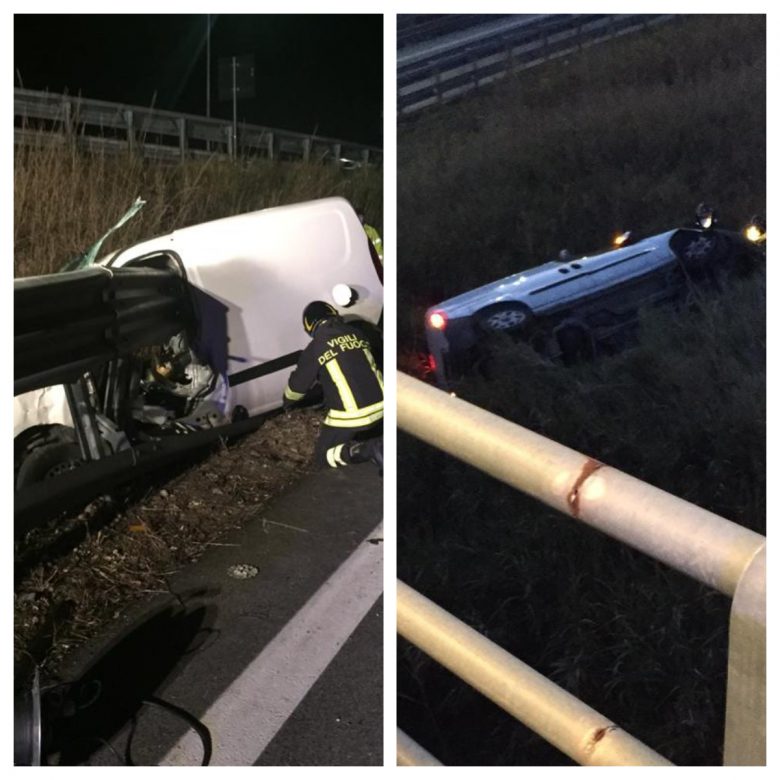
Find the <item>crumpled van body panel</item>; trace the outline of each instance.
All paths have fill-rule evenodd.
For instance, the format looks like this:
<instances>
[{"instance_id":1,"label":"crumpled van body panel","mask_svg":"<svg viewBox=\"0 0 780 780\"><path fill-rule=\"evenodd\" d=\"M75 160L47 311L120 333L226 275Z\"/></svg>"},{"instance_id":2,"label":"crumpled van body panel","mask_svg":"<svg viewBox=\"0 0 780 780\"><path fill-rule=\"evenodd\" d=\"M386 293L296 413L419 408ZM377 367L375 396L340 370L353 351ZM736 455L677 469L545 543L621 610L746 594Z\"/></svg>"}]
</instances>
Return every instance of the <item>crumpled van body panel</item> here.
<instances>
[{"instance_id":1,"label":"crumpled van body panel","mask_svg":"<svg viewBox=\"0 0 780 780\"><path fill-rule=\"evenodd\" d=\"M207 356L220 360L210 328L221 328L219 304L225 309L227 335L226 373L231 378L304 349L309 340L302 327L301 316L305 304L318 298L332 303L332 288L338 283L346 283L359 294L355 305L340 310L345 317L358 317L377 324L383 308L382 284L373 265L365 233L351 205L341 197L316 201L273 208L196 225L138 244L100 261L110 267L120 266L144 256L162 251L174 253L180 260L190 286L205 293L195 299L201 325L198 343ZM290 369L289 365L262 377L232 385L228 406L241 404L253 415L279 407Z\"/></svg>"}]
</instances>

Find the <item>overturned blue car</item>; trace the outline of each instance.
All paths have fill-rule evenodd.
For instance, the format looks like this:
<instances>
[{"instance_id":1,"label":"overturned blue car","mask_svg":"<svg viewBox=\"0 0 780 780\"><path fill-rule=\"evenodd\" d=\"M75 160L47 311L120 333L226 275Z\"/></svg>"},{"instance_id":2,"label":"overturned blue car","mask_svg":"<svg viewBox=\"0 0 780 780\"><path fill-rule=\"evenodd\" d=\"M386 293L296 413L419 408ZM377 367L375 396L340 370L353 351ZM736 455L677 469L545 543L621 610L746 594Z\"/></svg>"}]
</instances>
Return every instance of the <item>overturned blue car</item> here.
<instances>
[{"instance_id":1,"label":"overturned blue car","mask_svg":"<svg viewBox=\"0 0 780 780\"><path fill-rule=\"evenodd\" d=\"M629 232L616 237L611 248L576 258L563 249L558 258L473 289L428 308L425 317L429 369L438 385L448 387L457 378L480 364L486 343L494 334L502 333L529 344L543 357L568 364L617 351L626 345L637 324L641 308L666 304L684 304L703 292L725 290L734 278L748 276L765 262L765 229L757 220L742 233L718 228L714 219L702 219L694 225L634 240Z\"/></svg>"}]
</instances>

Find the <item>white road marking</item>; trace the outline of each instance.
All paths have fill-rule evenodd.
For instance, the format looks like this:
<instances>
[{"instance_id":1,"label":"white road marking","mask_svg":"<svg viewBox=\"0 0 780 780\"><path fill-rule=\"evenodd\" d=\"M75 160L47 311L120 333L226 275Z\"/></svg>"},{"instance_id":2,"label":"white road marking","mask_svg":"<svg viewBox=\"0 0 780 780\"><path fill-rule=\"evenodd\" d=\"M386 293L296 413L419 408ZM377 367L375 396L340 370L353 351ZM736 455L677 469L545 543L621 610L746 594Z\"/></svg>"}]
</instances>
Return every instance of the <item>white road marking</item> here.
<instances>
[{"instance_id":1,"label":"white road marking","mask_svg":"<svg viewBox=\"0 0 780 780\"><path fill-rule=\"evenodd\" d=\"M323 672L381 594L383 585L382 544L367 542L383 535L381 522L213 704L201 719L212 735L213 749L211 765L252 766ZM161 766L199 765L204 754L200 738L189 731L164 757Z\"/></svg>"}]
</instances>

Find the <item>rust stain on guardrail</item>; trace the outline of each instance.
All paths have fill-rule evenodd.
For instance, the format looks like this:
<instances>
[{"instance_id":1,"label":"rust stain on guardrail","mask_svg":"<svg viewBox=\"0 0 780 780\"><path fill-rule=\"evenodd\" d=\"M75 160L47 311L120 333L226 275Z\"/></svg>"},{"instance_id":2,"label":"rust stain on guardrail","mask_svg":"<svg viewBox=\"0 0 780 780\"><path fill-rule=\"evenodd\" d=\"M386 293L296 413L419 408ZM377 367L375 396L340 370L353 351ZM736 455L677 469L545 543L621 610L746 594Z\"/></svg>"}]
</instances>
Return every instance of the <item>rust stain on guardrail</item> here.
<instances>
[{"instance_id":1,"label":"rust stain on guardrail","mask_svg":"<svg viewBox=\"0 0 780 780\"><path fill-rule=\"evenodd\" d=\"M574 484L568 494L567 499L570 512L575 518L579 518L579 497L581 488L583 484L590 476L605 464L589 457L585 462Z\"/></svg>"},{"instance_id":2,"label":"rust stain on guardrail","mask_svg":"<svg viewBox=\"0 0 780 780\"><path fill-rule=\"evenodd\" d=\"M620 730L618 726L614 724L610 724L599 728L594 731L588 739L584 748L586 755L590 756L593 752L598 744L608 733L615 732Z\"/></svg>"}]
</instances>

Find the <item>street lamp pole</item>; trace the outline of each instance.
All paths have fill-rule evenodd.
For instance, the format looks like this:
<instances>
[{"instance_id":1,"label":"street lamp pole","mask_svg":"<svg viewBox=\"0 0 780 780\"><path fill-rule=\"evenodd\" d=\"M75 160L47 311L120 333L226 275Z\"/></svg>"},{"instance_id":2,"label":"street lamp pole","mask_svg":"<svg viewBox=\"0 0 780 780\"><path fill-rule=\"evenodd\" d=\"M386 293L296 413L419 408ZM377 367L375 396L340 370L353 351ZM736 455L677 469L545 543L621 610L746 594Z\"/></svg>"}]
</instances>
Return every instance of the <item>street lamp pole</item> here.
<instances>
[{"instance_id":1,"label":"street lamp pole","mask_svg":"<svg viewBox=\"0 0 780 780\"><path fill-rule=\"evenodd\" d=\"M211 24L210 23L210 14L207 14L207 29L206 44L207 62L206 85L206 114L207 118L210 118L210 94L211 96L210 79L211 66L210 64L211 58L210 35Z\"/></svg>"},{"instance_id":2,"label":"street lamp pole","mask_svg":"<svg viewBox=\"0 0 780 780\"><path fill-rule=\"evenodd\" d=\"M237 59L234 55L232 58L232 86L233 108L233 153L234 159L237 159L237 155L238 151L237 147L238 143L237 126L237 80L236 76L237 66Z\"/></svg>"}]
</instances>

